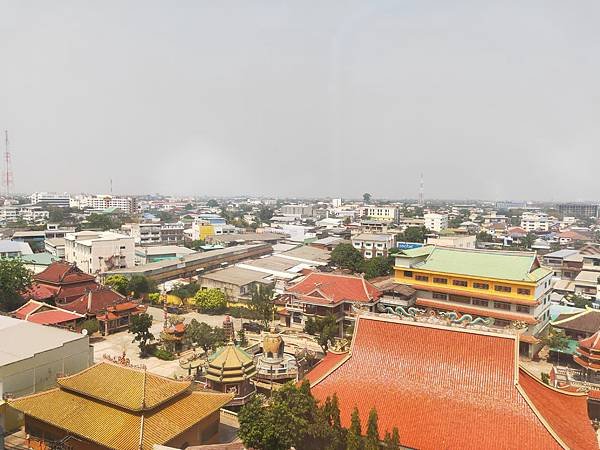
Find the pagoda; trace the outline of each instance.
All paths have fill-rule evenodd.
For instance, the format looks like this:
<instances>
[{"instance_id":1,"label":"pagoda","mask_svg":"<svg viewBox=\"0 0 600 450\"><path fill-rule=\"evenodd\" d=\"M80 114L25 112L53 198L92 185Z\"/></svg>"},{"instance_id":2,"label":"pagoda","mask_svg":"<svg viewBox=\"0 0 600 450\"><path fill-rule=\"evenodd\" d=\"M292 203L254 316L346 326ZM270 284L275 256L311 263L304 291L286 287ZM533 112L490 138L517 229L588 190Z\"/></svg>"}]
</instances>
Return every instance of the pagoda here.
<instances>
[{"instance_id":1,"label":"pagoda","mask_svg":"<svg viewBox=\"0 0 600 450\"><path fill-rule=\"evenodd\" d=\"M298 364L295 356L284 352L285 345L281 336L271 329L270 332L265 334L262 344L263 352L256 357L256 365L257 371L256 378L258 381L273 382L283 382L298 378Z\"/></svg>"},{"instance_id":2,"label":"pagoda","mask_svg":"<svg viewBox=\"0 0 600 450\"><path fill-rule=\"evenodd\" d=\"M234 408L242 406L251 400L255 393L256 389L251 379L256 375L256 368L253 360L251 356L239 347L238 348L232 340L209 358L206 379L209 388L220 392L232 394L235 396L226 406Z\"/></svg>"},{"instance_id":3,"label":"pagoda","mask_svg":"<svg viewBox=\"0 0 600 450\"><path fill-rule=\"evenodd\" d=\"M580 340L573 358L574 362L585 368L597 373L600 372L600 331L597 331L596 333L589 337Z\"/></svg>"}]
</instances>

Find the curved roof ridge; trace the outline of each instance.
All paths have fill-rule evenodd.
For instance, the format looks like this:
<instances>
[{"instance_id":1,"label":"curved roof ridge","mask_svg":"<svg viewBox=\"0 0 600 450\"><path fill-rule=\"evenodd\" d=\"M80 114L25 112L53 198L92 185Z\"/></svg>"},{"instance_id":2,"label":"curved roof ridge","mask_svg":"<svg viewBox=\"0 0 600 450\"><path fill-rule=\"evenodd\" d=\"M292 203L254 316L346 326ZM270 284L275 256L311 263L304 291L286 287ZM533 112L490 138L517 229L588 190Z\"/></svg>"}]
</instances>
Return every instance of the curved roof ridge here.
<instances>
[{"instance_id":1,"label":"curved roof ridge","mask_svg":"<svg viewBox=\"0 0 600 450\"><path fill-rule=\"evenodd\" d=\"M592 311L594 311L591 309L586 307L586 309L585 310L574 314L570 316L560 320L552 322L552 325L558 324L562 324L568 322L572 320L580 317L587 314Z\"/></svg>"}]
</instances>

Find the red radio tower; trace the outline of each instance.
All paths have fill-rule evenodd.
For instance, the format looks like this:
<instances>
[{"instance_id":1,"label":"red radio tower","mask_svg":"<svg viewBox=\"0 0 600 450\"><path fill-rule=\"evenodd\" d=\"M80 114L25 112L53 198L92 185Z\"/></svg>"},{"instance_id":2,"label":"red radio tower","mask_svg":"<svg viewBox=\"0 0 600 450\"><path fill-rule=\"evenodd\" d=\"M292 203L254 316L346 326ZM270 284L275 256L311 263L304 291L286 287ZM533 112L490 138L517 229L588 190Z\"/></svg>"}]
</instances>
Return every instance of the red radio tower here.
<instances>
[{"instance_id":1,"label":"red radio tower","mask_svg":"<svg viewBox=\"0 0 600 450\"><path fill-rule=\"evenodd\" d=\"M6 195L10 195L10 188L13 183L13 175L11 165L11 155L9 149L9 145L8 132L9 131L5 130L5 141L4 164L3 182L4 186Z\"/></svg>"}]
</instances>

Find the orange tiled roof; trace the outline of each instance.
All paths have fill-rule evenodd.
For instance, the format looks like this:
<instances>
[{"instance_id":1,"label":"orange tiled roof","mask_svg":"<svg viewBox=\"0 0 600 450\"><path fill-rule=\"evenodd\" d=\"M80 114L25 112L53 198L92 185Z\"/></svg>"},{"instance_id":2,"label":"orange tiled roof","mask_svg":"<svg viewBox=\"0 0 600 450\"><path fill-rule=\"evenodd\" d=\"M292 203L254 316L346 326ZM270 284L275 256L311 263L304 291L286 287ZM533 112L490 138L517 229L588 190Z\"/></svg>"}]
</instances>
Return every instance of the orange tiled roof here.
<instances>
[{"instance_id":1,"label":"orange tiled roof","mask_svg":"<svg viewBox=\"0 0 600 450\"><path fill-rule=\"evenodd\" d=\"M60 305L65 309L82 314L97 314L101 311L105 311L109 307L119 303L126 303L126 297L108 287L100 286L95 289L81 294L80 294L78 298L68 303ZM88 309L88 296L91 292L91 308Z\"/></svg>"},{"instance_id":2,"label":"orange tiled roof","mask_svg":"<svg viewBox=\"0 0 600 450\"><path fill-rule=\"evenodd\" d=\"M554 418L541 419L531 403L535 401L528 398L525 389L519 390L517 361L518 343L514 336L488 333L359 315L350 357L337 368L313 386L313 394L321 401L336 392L339 399L343 425L348 427L352 410L357 405L364 428L371 407L378 409L380 434L398 427L402 445L412 448L427 449L470 449L497 448L500 442L503 449L563 449L560 439L570 442L575 438L569 434L592 430L587 415L582 415L578 403L576 410L560 408L561 413L568 413L576 428L570 432L565 426L554 430L545 424L553 422ZM534 395L553 397L554 392L539 392L536 385L531 391Z\"/></svg>"},{"instance_id":3,"label":"orange tiled roof","mask_svg":"<svg viewBox=\"0 0 600 450\"><path fill-rule=\"evenodd\" d=\"M296 284L285 290L289 293L298 294L302 297L308 300L314 300L319 303L324 303L335 304L344 301L352 301L369 302L380 297L381 293L374 285L360 277L334 274L313 272Z\"/></svg>"},{"instance_id":4,"label":"orange tiled roof","mask_svg":"<svg viewBox=\"0 0 600 450\"><path fill-rule=\"evenodd\" d=\"M342 362L346 358L350 355L346 352L347 353L336 353L328 352L325 356L310 372L305 375L305 377L311 384L316 382L319 380Z\"/></svg>"},{"instance_id":5,"label":"orange tiled roof","mask_svg":"<svg viewBox=\"0 0 600 450\"><path fill-rule=\"evenodd\" d=\"M89 281L95 281L95 276L87 274L83 272L74 265L68 263L63 261L56 261L51 264L44 270L34 276L35 281L48 282L54 284L60 284L79 283Z\"/></svg>"},{"instance_id":6,"label":"orange tiled roof","mask_svg":"<svg viewBox=\"0 0 600 450\"><path fill-rule=\"evenodd\" d=\"M583 339L579 341L579 346L585 348L588 352L591 351L600 352L600 331L598 331L590 337ZM594 356L600 359L600 354Z\"/></svg>"}]
</instances>

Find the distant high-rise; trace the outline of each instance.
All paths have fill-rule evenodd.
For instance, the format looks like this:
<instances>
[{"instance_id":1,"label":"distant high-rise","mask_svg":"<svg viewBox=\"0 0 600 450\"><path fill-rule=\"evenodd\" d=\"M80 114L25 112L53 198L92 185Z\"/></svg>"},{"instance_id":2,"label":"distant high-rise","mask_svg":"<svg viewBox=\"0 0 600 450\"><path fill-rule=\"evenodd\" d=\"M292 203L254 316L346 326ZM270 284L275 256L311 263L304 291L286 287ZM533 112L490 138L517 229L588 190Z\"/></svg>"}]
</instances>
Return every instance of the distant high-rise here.
<instances>
[{"instance_id":1,"label":"distant high-rise","mask_svg":"<svg viewBox=\"0 0 600 450\"><path fill-rule=\"evenodd\" d=\"M560 213L564 216L587 217L598 217L599 207L598 203L586 203L575 202L571 203L562 203L557 205Z\"/></svg>"},{"instance_id":2,"label":"distant high-rise","mask_svg":"<svg viewBox=\"0 0 600 450\"><path fill-rule=\"evenodd\" d=\"M11 186L13 185L13 176L11 164L11 156L9 146L8 132L9 131L5 130L5 150L3 159L4 163L3 178L3 185L6 195L10 195Z\"/></svg>"},{"instance_id":3,"label":"distant high-rise","mask_svg":"<svg viewBox=\"0 0 600 450\"><path fill-rule=\"evenodd\" d=\"M419 206L424 206L424 182L423 173L421 173L420 184L419 195L418 202Z\"/></svg>"}]
</instances>

